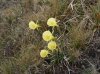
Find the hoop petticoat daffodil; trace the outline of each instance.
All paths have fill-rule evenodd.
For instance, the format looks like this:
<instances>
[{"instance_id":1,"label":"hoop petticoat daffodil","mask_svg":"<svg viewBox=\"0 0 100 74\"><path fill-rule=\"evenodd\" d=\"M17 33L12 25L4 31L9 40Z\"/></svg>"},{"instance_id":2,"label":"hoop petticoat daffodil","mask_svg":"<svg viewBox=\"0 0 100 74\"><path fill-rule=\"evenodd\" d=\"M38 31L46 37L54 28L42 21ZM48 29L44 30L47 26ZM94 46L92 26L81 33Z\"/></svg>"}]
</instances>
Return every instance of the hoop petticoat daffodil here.
<instances>
[{"instance_id":1,"label":"hoop petticoat daffodil","mask_svg":"<svg viewBox=\"0 0 100 74\"><path fill-rule=\"evenodd\" d=\"M55 18L49 18L47 21L47 25L50 26L54 27L59 25L56 24L58 23L57 22Z\"/></svg>"},{"instance_id":2,"label":"hoop petticoat daffodil","mask_svg":"<svg viewBox=\"0 0 100 74\"><path fill-rule=\"evenodd\" d=\"M53 39L54 37L50 31L45 31L44 33L43 31L42 37L45 41L49 41Z\"/></svg>"},{"instance_id":3,"label":"hoop petticoat daffodil","mask_svg":"<svg viewBox=\"0 0 100 74\"><path fill-rule=\"evenodd\" d=\"M40 52L40 56L43 58L47 57L49 53L49 51L44 49L45 50L41 50Z\"/></svg>"},{"instance_id":4,"label":"hoop petticoat daffodil","mask_svg":"<svg viewBox=\"0 0 100 74\"><path fill-rule=\"evenodd\" d=\"M50 41L48 44L48 48L53 51L54 50L57 48L57 45L55 41Z\"/></svg>"},{"instance_id":5,"label":"hoop petticoat daffodil","mask_svg":"<svg viewBox=\"0 0 100 74\"><path fill-rule=\"evenodd\" d=\"M30 21L29 24L29 28L34 30L38 28L39 27L41 27L39 25L32 21Z\"/></svg>"}]
</instances>

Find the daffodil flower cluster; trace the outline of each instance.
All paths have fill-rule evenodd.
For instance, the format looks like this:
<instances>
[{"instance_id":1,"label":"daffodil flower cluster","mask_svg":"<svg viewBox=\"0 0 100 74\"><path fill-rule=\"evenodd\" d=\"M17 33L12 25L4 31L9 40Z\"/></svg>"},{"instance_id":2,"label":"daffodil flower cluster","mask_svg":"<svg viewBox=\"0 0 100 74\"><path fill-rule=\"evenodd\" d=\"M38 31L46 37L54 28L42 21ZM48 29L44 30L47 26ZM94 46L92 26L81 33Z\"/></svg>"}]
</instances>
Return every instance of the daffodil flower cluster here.
<instances>
[{"instance_id":1,"label":"daffodil flower cluster","mask_svg":"<svg viewBox=\"0 0 100 74\"><path fill-rule=\"evenodd\" d=\"M52 31L51 33L48 29L47 31L44 31L42 35L43 40L47 42L48 44L47 45L47 49L44 49L40 51L40 56L43 58L47 57L50 51L52 51L52 52L57 49L57 44L55 40L54 42L54 38L55 38L53 34L52 35ZM49 18L47 21L47 25L51 27L57 27L58 26L57 22L55 18ZM36 23L32 21L30 21L29 24L29 28L34 30L39 28L40 26Z\"/></svg>"}]
</instances>

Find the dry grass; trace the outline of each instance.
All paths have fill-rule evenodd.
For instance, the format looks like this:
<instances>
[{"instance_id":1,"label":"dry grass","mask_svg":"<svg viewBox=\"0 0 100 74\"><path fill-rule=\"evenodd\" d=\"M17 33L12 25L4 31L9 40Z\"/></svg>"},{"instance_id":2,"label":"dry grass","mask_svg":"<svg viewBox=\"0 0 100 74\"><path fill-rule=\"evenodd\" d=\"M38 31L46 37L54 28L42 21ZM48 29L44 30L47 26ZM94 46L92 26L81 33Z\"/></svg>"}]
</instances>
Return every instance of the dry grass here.
<instances>
[{"instance_id":1,"label":"dry grass","mask_svg":"<svg viewBox=\"0 0 100 74\"><path fill-rule=\"evenodd\" d=\"M80 56L84 56L87 47L93 38L95 32L99 29L100 29L98 25L100 25L100 1L97 3L89 3L93 1L89 0L90 1L85 0L37 0L15 0L17 1L9 0L0 0L0 48L0 73L3 74L81 74L98 74L96 67L89 66L87 69L87 65L82 64L82 65L76 63L74 63L78 61L81 62L85 61L80 59L80 58L84 58ZM54 17L61 21L58 22L59 26L60 27L55 29L55 34L58 38L58 44L60 48L59 54L54 53L54 57L52 58L41 59L39 54L40 50L44 48L45 42L42 41L41 34L44 30L50 29L51 31L51 28L47 27L46 24L47 19L51 17ZM35 31L29 30L28 26L28 22L32 20L36 22L38 19L39 24L43 27L38 30ZM95 71L95 73L92 73L90 69L96 70ZM89 60L89 65L91 65L93 61ZM80 66L84 67L81 70Z\"/></svg>"}]
</instances>

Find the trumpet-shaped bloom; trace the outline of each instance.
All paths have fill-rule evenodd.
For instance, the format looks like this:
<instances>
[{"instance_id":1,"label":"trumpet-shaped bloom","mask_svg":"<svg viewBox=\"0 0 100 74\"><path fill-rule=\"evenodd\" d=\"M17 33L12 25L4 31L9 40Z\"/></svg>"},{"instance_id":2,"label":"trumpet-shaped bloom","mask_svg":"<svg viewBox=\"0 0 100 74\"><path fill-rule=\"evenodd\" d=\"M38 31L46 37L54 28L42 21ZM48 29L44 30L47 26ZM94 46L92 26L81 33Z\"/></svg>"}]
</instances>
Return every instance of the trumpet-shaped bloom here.
<instances>
[{"instance_id":1,"label":"trumpet-shaped bloom","mask_svg":"<svg viewBox=\"0 0 100 74\"><path fill-rule=\"evenodd\" d=\"M52 27L58 26L55 18L49 18L47 22L48 27L49 26L53 26Z\"/></svg>"},{"instance_id":2,"label":"trumpet-shaped bloom","mask_svg":"<svg viewBox=\"0 0 100 74\"><path fill-rule=\"evenodd\" d=\"M55 48L56 50L57 45L55 41L50 41L48 44L48 48L53 51Z\"/></svg>"},{"instance_id":3,"label":"trumpet-shaped bloom","mask_svg":"<svg viewBox=\"0 0 100 74\"><path fill-rule=\"evenodd\" d=\"M49 53L48 50L44 50L46 49L42 50L41 49L40 56L43 58L47 57Z\"/></svg>"},{"instance_id":4,"label":"trumpet-shaped bloom","mask_svg":"<svg viewBox=\"0 0 100 74\"><path fill-rule=\"evenodd\" d=\"M50 31L46 31L42 34L42 37L45 41L49 41L53 39L54 37Z\"/></svg>"},{"instance_id":5,"label":"trumpet-shaped bloom","mask_svg":"<svg viewBox=\"0 0 100 74\"><path fill-rule=\"evenodd\" d=\"M34 30L38 28L39 26L39 25L32 21L30 21L29 24L29 28Z\"/></svg>"}]
</instances>

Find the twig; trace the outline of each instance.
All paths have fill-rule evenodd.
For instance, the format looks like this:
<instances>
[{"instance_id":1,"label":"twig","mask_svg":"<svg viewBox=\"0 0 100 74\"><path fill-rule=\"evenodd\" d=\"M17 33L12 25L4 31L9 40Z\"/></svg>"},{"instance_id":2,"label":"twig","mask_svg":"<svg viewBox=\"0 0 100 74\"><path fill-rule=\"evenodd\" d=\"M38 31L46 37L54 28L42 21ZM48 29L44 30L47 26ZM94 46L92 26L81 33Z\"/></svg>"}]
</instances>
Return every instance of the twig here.
<instances>
[{"instance_id":1,"label":"twig","mask_svg":"<svg viewBox=\"0 0 100 74\"><path fill-rule=\"evenodd\" d=\"M65 55L64 58L65 62L66 61L68 65L67 66L64 62L64 64L67 68L68 70L68 74L71 74L71 70L72 71L69 67L68 64L69 66L69 61L68 63L69 57L68 59Z\"/></svg>"}]
</instances>

